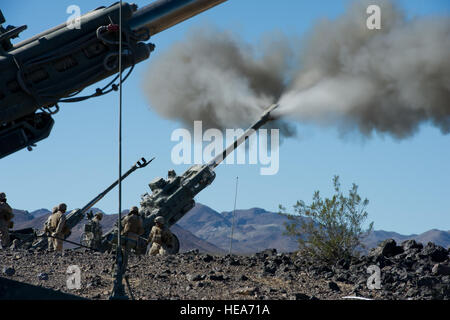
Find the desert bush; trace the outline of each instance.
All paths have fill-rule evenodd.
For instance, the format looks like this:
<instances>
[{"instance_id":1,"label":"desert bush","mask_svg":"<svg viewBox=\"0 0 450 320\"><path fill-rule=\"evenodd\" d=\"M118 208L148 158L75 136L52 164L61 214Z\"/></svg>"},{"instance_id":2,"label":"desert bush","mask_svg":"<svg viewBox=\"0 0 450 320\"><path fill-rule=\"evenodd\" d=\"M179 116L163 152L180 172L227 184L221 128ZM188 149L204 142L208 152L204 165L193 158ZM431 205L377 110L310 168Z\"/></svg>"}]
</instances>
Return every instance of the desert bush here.
<instances>
[{"instance_id":1,"label":"desert bush","mask_svg":"<svg viewBox=\"0 0 450 320\"><path fill-rule=\"evenodd\" d=\"M370 202L366 199L363 200L358 193L358 186L353 183L352 187L349 191L346 197L341 190L339 176L333 176L334 195L330 198L322 199L321 195L319 191L315 191L311 204L307 205L304 201L299 200L293 207L295 215L286 213L286 208L281 205L279 213L288 217L289 222L285 224L286 230L284 234L296 238L298 242L300 251L317 259L332 263L342 259L349 259L353 256L358 255L359 249L364 248L362 241L363 238L373 230L373 222L370 223L367 229L363 230L364 223L368 217L366 208Z\"/></svg>"}]
</instances>

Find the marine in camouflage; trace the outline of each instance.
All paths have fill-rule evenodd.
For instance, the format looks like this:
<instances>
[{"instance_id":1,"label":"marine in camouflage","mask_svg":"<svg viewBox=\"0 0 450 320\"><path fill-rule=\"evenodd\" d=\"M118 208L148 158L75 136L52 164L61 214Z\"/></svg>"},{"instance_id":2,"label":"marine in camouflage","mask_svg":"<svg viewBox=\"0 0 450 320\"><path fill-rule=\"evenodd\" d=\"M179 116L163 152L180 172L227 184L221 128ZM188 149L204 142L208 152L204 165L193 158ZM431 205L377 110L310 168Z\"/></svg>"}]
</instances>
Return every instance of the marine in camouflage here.
<instances>
[{"instance_id":1,"label":"marine in camouflage","mask_svg":"<svg viewBox=\"0 0 450 320\"><path fill-rule=\"evenodd\" d=\"M10 244L9 229L13 226L12 222L12 218L14 217L12 209L8 204L7 202L6 195L3 191L0 194L0 242L2 247L8 247Z\"/></svg>"},{"instance_id":2,"label":"marine in camouflage","mask_svg":"<svg viewBox=\"0 0 450 320\"><path fill-rule=\"evenodd\" d=\"M151 243L151 247L149 251L149 255L166 255L171 251L172 247L173 240L173 236L171 232L165 224L164 218L161 216L155 217L155 224L152 228L149 236L148 243Z\"/></svg>"}]
</instances>

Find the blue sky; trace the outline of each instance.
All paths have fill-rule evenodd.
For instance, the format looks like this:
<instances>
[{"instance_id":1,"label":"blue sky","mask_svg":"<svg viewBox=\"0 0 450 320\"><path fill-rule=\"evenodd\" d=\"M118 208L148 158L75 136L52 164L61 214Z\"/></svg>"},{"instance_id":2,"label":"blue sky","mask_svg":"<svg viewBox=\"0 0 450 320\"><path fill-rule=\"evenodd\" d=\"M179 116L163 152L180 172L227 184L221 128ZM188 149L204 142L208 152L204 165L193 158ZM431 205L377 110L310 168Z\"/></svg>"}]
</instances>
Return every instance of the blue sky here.
<instances>
[{"instance_id":1,"label":"blue sky","mask_svg":"<svg viewBox=\"0 0 450 320\"><path fill-rule=\"evenodd\" d=\"M359 185L360 194L369 199L369 218L375 222L375 228L408 234L423 232L432 228L450 231L450 210L448 204L450 196L450 138L429 125L422 126L420 132L407 140L397 141L387 136L376 136L370 139L363 139L355 133L342 139L336 128L298 125L299 138L285 140L280 149L280 172L274 176L261 176L257 165L230 165L218 167L215 182L195 199L219 211L233 210L235 178L239 176L238 208L259 207L276 212L279 204L290 207L299 199L310 201L314 190L321 190L324 195L330 195L332 191L331 183L333 175L340 174L343 187L348 189L353 181ZM55 126L49 138L40 142L34 152L23 150L0 160L0 190L6 192L11 205L16 208L30 210L52 207L60 202L66 202L70 208L81 207L115 180L118 173L117 118L118 112L117 93L76 104L64 104L55 118ZM344 12L347 1L231 0L224 4L152 38L157 47L155 55L161 55L173 43L181 39L191 27L209 23L239 32L248 43L255 43L267 32L282 31L290 35L301 35L312 27L316 20L325 17L333 18ZM166 175L172 167L179 173L187 169L186 165L175 166L171 162L170 155L175 143L170 141L171 132L181 126L177 123L162 119L149 108L141 88L142 79L152 62L151 58L137 66L135 71L124 87L123 172L142 156L156 159L150 166L133 174L123 184L123 208L138 204L142 194L149 191L148 184L153 178ZM8 24L18 25L27 24L28 28L20 38L25 39L65 21L68 16L65 9L72 4L80 6L83 13L102 5L108 5L113 2L93 0L66 0L52 1L16 0L1 5ZM427 15L450 15L450 3L446 0L423 1L419 0L403 0L398 2L411 17ZM96 205L109 213L117 212L118 206L116 189ZM143 6L150 2L138 0L137 5ZM96 87L85 89L90 93Z\"/></svg>"}]
</instances>

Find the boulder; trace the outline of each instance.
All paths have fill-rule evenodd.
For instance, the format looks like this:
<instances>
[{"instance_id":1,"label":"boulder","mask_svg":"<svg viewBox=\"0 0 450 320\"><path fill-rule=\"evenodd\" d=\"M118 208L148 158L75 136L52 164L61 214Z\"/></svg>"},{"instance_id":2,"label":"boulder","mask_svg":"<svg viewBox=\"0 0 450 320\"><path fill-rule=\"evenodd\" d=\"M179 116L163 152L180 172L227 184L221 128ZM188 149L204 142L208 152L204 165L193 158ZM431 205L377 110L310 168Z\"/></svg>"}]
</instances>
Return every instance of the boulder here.
<instances>
[{"instance_id":1,"label":"boulder","mask_svg":"<svg viewBox=\"0 0 450 320\"><path fill-rule=\"evenodd\" d=\"M414 240L406 240L401 243L401 245L404 251L409 251L412 249L416 249L421 250L423 249L423 245L420 243L418 243Z\"/></svg>"},{"instance_id":2,"label":"boulder","mask_svg":"<svg viewBox=\"0 0 450 320\"><path fill-rule=\"evenodd\" d=\"M277 255L277 250L275 249L267 249L258 253L256 253L256 257L259 259L263 260L269 258L269 257L273 257Z\"/></svg>"},{"instance_id":3,"label":"boulder","mask_svg":"<svg viewBox=\"0 0 450 320\"><path fill-rule=\"evenodd\" d=\"M443 262L447 260L448 258L448 253L446 249L431 242L429 242L423 249L419 254L423 257L430 257L432 261L437 262Z\"/></svg>"},{"instance_id":4,"label":"boulder","mask_svg":"<svg viewBox=\"0 0 450 320\"><path fill-rule=\"evenodd\" d=\"M369 256L372 257L381 257L379 256L388 257L392 257L398 254L400 254L404 251L402 247L397 246L397 245L394 239L388 239L384 241L378 246L379 247L373 249L369 252Z\"/></svg>"},{"instance_id":5,"label":"boulder","mask_svg":"<svg viewBox=\"0 0 450 320\"><path fill-rule=\"evenodd\" d=\"M13 276L15 273L15 269L11 267L4 267L2 271L3 274L7 276Z\"/></svg>"},{"instance_id":6,"label":"boulder","mask_svg":"<svg viewBox=\"0 0 450 320\"><path fill-rule=\"evenodd\" d=\"M330 281L329 283L328 281L328 286L331 290L339 292L340 291L340 287L334 282Z\"/></svg>"},{"instance_id":7,"label":"boulder","mask_svg":"<svg viewBox=\"0 0 450 320\"><path fill-rule=\"evenodd\" d=\"M209 278L210 280L215 281L224 281L228 279L229 278L226 278L222 275L210 275Z\"/></svg>"},{"instance_id":8,"label":"boulder","mask_svg":"<svg viewBox=\"0 0 450 320\"><path fill-rule=\"evenodd\" d=\"M208 262L210 262L214 260L214 258L210 255L208 254L207 253L203 259L203 261L207 263Z\"/></svg>"},{"instance_id":9,"label":"boulder","mask_svg":"<svg viewBox=\"0 0 450 320\"><path fill-rule=\"evenodd\" d=\"M311 297L305 294L301 293L295 293L294 295L294 299L297 300L311 300Z\"/></svg>"},{"instance_id":10,"label":"boulder","mask_svg":"<svg viewBox=\"0 0 450 320\"><path fill-rule=\"evenodd\" d=\"M446 276L450 275L450 267L449 265L439 264L435 264L432 269L432 273L435 275L439 275Z\"/></svg>"},{"instance_id":11,"label":"boulder","mask_svg":"<svg viewBox=\"0 0 450 320\"><path fill-rule=\"evenodd\" d=\"M239 281L248 281L249 279L246 275L242 274L239 278Z\"/></svg>"},{"instance_id":12,"label":"boulder","mask_svg":"<svg viewBox=\"0 0 450 320\"><path fill-rule=\"evenodd\" d=\"M420 277L417 282L417 285L420 287L431 287L435 284L439 282L439 279L438 279L434 277L424 276L425 277Z\"/></svg>"},{"instance_id":13,"label":"boulder","mask_svg":"<svg viewBox=\"0 0 450 320\"><path fill-rule=\"evenodd\" d=\"M275 274L276 270L277 270L277 266L275 264L271 263L267 265L266 265L263 270L264 275L265 274L269 274L271 275Z\"/></svg>"}]
</instances>

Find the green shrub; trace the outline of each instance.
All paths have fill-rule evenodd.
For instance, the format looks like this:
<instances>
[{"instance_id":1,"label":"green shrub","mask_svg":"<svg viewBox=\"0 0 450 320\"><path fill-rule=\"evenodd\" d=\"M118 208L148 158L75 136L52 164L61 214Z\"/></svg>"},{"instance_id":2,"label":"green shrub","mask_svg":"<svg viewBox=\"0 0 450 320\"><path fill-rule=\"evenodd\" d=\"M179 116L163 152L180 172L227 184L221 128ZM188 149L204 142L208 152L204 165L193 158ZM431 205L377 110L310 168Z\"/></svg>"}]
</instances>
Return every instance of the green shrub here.
<instances>
[{"instance_id":1,"label":"green shrub","mask_svg":"<svg viewBox=\"0 0 450 320\"><path fill-rule=\"evenodd\" d=\"M334 192L332 199L327 198L322 199L319 190L314 193L312 204L306 205L302 200L298 201L293 207L296 214L292 215L286 213L286 208L279 206L280 211L279 213L288 217L290 223L285 223L286 230L284 234L294 237L298 240L299 250L303 253L325 262L333 263L342 259L348 259L359 254L357 249L365 247L362 243L362 238L373 230L373 221L366 230L363 230L363 225L369 214L365 210L369 202L367 199L362 200L358 193L358 186L353 184L346 198L341 189L338 175L333 178Z\"/></svg>"}]
</instances>

